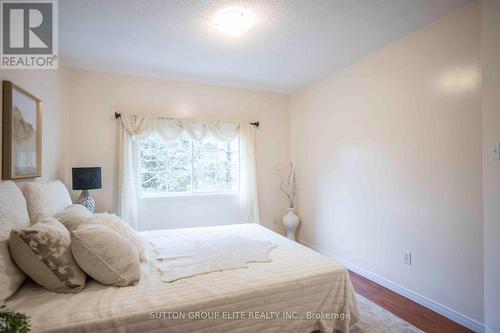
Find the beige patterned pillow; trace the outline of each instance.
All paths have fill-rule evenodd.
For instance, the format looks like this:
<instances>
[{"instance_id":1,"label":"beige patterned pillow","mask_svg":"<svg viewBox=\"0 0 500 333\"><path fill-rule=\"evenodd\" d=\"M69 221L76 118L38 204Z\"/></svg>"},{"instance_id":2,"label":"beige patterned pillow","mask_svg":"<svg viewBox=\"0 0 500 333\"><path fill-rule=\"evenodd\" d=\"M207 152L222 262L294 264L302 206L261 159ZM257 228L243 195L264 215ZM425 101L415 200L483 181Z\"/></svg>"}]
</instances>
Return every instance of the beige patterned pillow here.
<instances>
[{"instance_id":1,"label":"beige patterned pillow","mask_svg":"<svg viewBox=\"0 0 500 333\"><path fill-rule=\"evenodd\" d=\"M80 267L89 275L96 280L107 285L113 285L122 287L136 284L140 279L141 274L139 258L136 248L129 241L113 230L101 224L85 224L71 232L71 245L73 256Z\"/></svg>"},{"instance_id":2,"label":"beige patterned pillow","mask_svg":"<svg viewBox=\"0 0 500 333\"><path fill-rule=\"evenodd\" d=\"M15 229L11 231L9 241L9 247L11 255L15 263L29 276L36 282L47 289L51 291L62 293L78 293L85 285L86 275L80 268L75 261L71 252L71 238L68 230L58 221L54 218L41 215L35 224L30 227L21 229Z\"/></svg>"}]
</instances>

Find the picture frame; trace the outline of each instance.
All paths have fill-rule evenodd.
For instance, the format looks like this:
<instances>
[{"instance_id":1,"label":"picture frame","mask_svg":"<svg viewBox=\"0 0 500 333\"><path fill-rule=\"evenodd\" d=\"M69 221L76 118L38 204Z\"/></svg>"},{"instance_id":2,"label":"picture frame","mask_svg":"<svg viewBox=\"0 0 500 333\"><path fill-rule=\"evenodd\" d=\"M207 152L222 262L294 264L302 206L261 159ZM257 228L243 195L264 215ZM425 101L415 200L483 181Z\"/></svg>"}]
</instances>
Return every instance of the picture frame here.
<instances>
[{"instance_id":1,"label":"picture frame","mask_svg":"<svg viewBox=\"0 0 500 333\"><path fill-rule=\"evenodd\" d=\"M3 97L2 138L2 179L7 180L41 177L42 173L42 117L43 101L22 88L9 81L2 81Z\"/></svg>"}]
</instances>

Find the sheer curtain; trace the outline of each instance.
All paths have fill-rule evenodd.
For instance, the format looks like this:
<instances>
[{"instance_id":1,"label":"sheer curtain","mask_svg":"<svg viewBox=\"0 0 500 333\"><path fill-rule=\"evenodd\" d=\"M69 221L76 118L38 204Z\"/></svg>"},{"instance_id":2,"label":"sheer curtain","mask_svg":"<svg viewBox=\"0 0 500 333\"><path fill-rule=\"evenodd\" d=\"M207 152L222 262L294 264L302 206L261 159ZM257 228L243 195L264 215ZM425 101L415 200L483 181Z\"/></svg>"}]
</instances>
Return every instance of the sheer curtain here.
<instances>
[{"instance_id":1,"label":"sheer curtain","mask_svg":"<svg viewBox=\"0 0 500 333\"><path fill-rule=\"evenodd\" d=\"M241 223L260 223L260 222L257 187L256 162L255 141L256 128L248 123L240 127L240 215Z\"/></svg>"},{"instance_id":2,"label":"sheer curtain","mask_svg":"<svg viewBox=\"0 0 500 333\"><path fill-rule=\"evenodd\" d=\"M158 135L162 140L169 141L176 140L184 131L194 140L202 140L209 134L217 140L226 141L231 141L240 136L240 220L234 223L260 223L257 193L256 164L255 153L255 127L249 124L240 125L239 121L216 121L212 122L193 119L177 119L153 118L145 116L122 113L119 144L119 157L118 214L133 227L137 229L138 225L137 216L137 190L138 178L137 166L138 162L134 152L137 141L148 137L154 134Z\"/></svg>"}]
</instances>

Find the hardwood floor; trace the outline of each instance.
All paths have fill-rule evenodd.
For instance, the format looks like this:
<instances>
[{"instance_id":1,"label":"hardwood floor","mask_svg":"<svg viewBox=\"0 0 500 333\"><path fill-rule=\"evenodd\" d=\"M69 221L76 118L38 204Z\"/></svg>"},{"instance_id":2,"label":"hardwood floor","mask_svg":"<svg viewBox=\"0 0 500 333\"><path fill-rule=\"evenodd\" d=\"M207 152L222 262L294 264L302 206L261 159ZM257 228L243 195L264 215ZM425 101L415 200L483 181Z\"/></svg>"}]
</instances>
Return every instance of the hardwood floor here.
<instances>
[{"instance_id":1,"label":"hardwood floor","mask_svg":"<svg viewBox=\"0 0 500 333\"><path fill-rule=\"evenodd\" d=\"M414 302L382 286L349 270L351 280L356 292L418 328L429 333L460 333L464 332L471 333L472 331L450 320L445 317Z\"/></svg>"}]
</instances>

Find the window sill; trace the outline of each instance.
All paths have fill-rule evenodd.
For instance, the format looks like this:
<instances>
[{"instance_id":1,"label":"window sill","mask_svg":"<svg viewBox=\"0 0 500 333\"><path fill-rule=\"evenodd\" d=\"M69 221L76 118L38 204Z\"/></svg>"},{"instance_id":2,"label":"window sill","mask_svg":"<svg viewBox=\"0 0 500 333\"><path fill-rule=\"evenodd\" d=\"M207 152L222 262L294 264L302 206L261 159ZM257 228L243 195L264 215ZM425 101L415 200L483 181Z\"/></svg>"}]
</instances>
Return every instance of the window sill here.
<instances>
[{"instance_id":1,"label":"window sill","mask_svg":"<svg viewBox=\"0 0 500 333\"><path fill-rule=\"evenodd\" d=\"M196 194L198 193L176 194L138 194L138 201L161 200L189 200L206 199L229 198L237 198L240 196L239 192L232 192L228 193L202 193Z\"/></svg>"}]
</instances>

